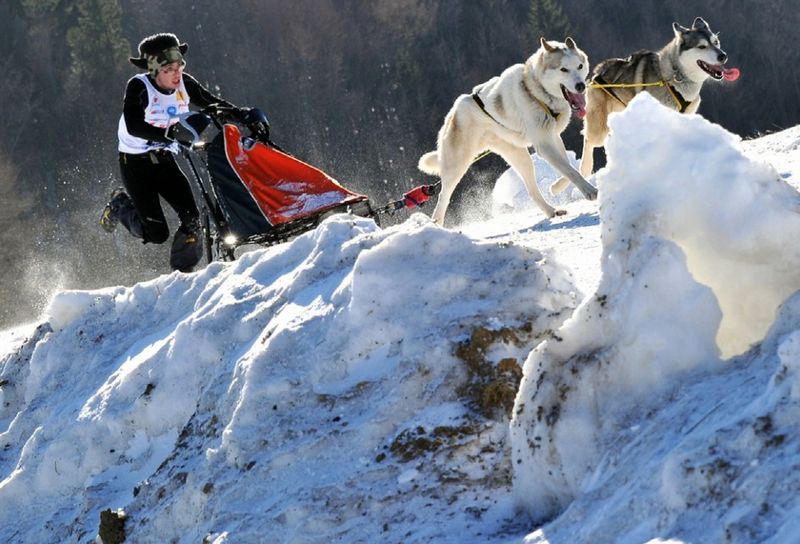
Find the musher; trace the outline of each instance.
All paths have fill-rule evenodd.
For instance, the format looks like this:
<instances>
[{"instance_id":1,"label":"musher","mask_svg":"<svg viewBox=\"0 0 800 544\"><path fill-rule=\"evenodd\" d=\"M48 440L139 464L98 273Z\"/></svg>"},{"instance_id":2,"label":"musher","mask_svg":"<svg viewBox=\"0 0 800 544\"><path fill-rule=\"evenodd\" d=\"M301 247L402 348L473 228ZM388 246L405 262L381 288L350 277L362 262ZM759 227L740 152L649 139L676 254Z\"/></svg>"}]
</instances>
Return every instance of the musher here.
<instances>
[{"instance_id":1,"label":"musher","mask_svg":"<svg viewBox=\"0 0 800 544\"><path fill-rule=\"evenodd\" d=\"M176 136L178 115L189 111L190 104L202 108L215 104L236 109L232 104L211 93L189 74L184 72L187 43L181 43L173 33L159 33L143 39L138 46L139 56L128 59L132 64L147 71L133 77L128 81L125 93L123 112L118 125L119 161L124 188L115 189L103 212L100 223L106 231L113 232L118 223L122 223L131 234L145 243L162 244L168 240L170 232L159 198L163 198L177 213L180 223L173 239L169 263L173 270L191 272L202 258L203 246L198 209L188 180L176 163L175 156L180 150Z\"/></svg>"}]
</instances>

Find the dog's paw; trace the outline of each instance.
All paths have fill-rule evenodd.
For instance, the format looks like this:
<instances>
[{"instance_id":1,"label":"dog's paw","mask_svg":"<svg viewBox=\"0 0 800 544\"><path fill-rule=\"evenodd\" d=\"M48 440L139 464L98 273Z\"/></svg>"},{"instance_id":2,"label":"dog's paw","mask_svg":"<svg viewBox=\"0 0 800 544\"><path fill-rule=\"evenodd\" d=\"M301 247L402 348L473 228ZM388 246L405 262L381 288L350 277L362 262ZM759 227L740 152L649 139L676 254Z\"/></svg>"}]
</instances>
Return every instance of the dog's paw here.
<instances>
[{"instance_id":1,"label":"dog's paw","mask_svg":"<svg viewBox=\"0 0 800 544\"><path fill-rule=\"evenodd\" d=\"M554 211L554 216L563 216L567 214L567 211L564 209L557 209L555 210Z\"/></svg>"},{"instance_id":2,"label":"dog's paw","mask_svg":"<svg viewBox=\"0 0 800 544\"><path fill-rule=\"evenodd\" d=\"M587 200L593 201L597 199L598 195L598 190L590 185L591 189L583 193Z\"/></svg>"}]
</instances>

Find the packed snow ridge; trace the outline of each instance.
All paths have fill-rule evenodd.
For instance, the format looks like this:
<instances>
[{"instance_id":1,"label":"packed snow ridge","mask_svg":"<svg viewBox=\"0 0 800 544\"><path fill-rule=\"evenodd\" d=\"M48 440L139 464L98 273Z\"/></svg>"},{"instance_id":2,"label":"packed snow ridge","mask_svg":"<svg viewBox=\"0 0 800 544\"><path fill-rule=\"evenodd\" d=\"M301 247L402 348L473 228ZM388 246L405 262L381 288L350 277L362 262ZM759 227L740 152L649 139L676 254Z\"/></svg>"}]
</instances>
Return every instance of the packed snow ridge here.
<instances>
[{"instance_id":1,"label":"packed snow ridge","mask_svg":"<svg viewBox=\"0 0 800 544\"><path fill-rule=\"evenodd\" d=\"M6 334L0 366L0 540L11 542L89 542L97 536L101 510L120 522L116 530L99 528L105 542L274 542L535 543L594 542L794 542L800 531L800 473L800 300L799 251L800 213L800 132L796 129L747 143L698 116L675 114L643 94L612 121L608 166L597 174L600 203L567 201L568 216L549 220L513 198L514 175L503 175L496 192L507 211L491 221L455 232L436 227L421 213L392 228L379 229L369 220L338 216L288 244L247 253L234 263L216 263L195 274L172 274L130 287L58 294L38 327ZM553 181L546 166L536 159L543 187Z\"/></svg>"},{"instance_id":2,"label":"packed snow ridge","mask_svg":"<svg viewBox=\"0 0 800 544\"><path fill-rule=\"evenodd\" d=\"M608 144L609 164L598 176L602 233L602 273L596 294L586 299L553 339L541 343L527 359L511 425L516 497L533 515L547 518L560 512L590 479L606 453L605 440L616 440L631 416L657 409L676 384L686 380L690 373L724 371L720 358L742 353L765 335L780 304L800 287L800 251L790 242L800 235L800 199L796 190L783 181L773 167L743 156L738 139L698 116L676 116L644 93L632 108L614 117ZM661 474L669 480L677 476Z\"/></svg>"}]
</instances>

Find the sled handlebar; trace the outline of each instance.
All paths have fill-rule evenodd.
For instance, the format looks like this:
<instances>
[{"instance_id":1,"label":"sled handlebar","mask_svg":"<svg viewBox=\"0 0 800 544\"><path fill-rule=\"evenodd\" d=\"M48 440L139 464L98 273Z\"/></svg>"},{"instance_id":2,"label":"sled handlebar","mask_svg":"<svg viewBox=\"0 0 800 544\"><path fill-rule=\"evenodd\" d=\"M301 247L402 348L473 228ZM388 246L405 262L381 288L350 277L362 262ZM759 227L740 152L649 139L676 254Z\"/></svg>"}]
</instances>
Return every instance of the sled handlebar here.
<instances>
[{"instance_id":1,"label":"sled handlebar","mask_svg":"<svg viewBox=\"0 0 800 544\"><path fill-rule=\"evenodd\" d=\"M202 109L201 113L208 115L220 130L224 124L228 123L239 124L249 129L253 138L263 142L268 143L270 134L270 123L265 113L260 108L240 108L218 103L214 103Z\"/></svg>"},{"instance_id":2,"label":"sled handlebar","mask_svg":"<svg viewBox=\"0 0 800 544\"><path fill-rule=\"evenodd\" d=\"M215 123L221 125L230 122L242 122L242 116L240 113L240 109L232 106L228 106L218 103L213 103L200 110L204 114L210 116Z\"/></svg>"}]
</instances>

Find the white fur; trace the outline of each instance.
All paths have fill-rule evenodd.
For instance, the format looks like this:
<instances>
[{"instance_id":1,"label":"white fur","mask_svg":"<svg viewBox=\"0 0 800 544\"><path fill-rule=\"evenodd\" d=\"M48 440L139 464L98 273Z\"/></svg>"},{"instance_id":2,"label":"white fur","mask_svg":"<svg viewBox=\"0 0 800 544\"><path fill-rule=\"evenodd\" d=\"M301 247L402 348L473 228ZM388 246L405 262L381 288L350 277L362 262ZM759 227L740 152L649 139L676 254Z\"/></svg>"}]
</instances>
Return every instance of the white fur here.
<instances>
[{"instance_id":1,"label":"white fur","mask_svg":"<svg viewBox=\"0 0 800 544\"><path fill-rule=\"evenodd\" d=\"M562 84L569 92L580 92L588 73L588 59L569 37L565 43L541 41L541 47L525 63L511 66L501 74L474 88L484 103L489 115L481 109L469 94L459 96L446 117L438 135L437 150L423 155L419 162L419 168L426 173L441 176L442 190L433 213L434 221L442 225L453 192L475 158L485 150L497 153L521 176L531 197L548 217L563 213L546 202L538 189L533 161L527 149L532 145L538 154L569 179L590 199L596 198L596 189L583 178L570 164L560 136L570 120L571 108L561 89ZM559 116L555 120L538 101L544 104Z\"/></svg>"}]
</instances>

